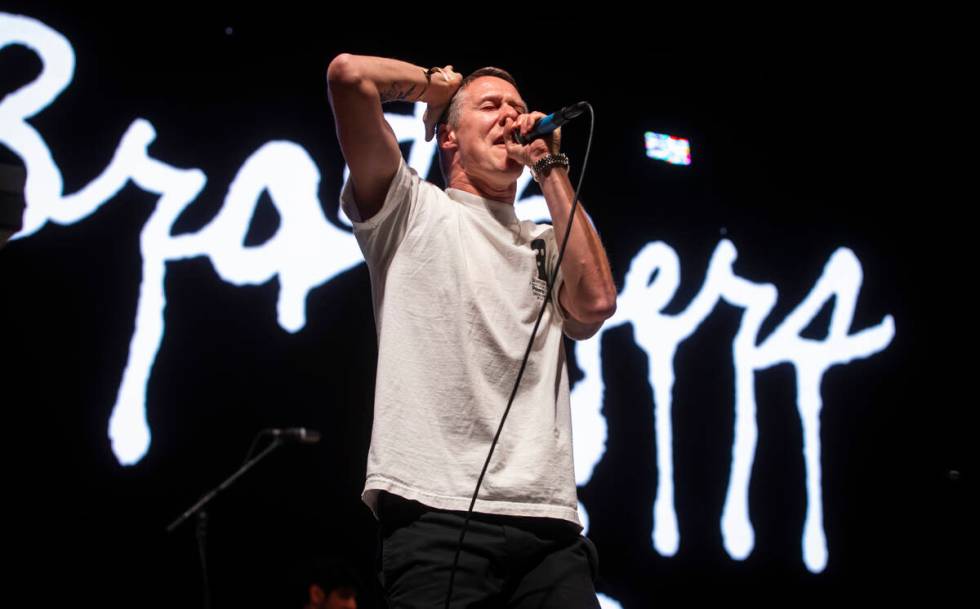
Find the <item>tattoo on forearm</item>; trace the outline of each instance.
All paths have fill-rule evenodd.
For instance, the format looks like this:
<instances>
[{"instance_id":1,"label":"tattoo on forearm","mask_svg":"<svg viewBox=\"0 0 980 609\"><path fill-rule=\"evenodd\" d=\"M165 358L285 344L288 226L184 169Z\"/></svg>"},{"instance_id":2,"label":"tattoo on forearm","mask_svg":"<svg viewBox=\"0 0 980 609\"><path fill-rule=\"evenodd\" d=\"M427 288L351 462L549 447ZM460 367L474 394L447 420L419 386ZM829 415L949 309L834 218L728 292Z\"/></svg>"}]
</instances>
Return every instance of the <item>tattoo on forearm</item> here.
<instances>
[{"instance_id":1,"label":"tattoo on forearm","mask_svg":"<svg viewBox=\"0 0 980 609\"><path fill-rule=\"evenodd\" d=\"M394 101L402 101L408 99L414 100L414 96L417 86L414 84L392 83L387 89L383 89L379 91L382 104L383 103Z\"/></svg>"}]
</instances>

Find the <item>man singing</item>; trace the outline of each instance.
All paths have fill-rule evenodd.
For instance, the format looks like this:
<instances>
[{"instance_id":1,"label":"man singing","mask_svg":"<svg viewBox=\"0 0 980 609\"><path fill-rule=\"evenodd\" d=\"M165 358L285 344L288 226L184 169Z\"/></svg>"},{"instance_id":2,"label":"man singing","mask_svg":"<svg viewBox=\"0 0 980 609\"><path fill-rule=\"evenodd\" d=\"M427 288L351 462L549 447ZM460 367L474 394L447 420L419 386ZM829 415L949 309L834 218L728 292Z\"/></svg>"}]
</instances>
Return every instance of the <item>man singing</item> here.
<instances>
[{"instance_id":1,"label":"man singing","mask_svg":"<svg viewBox=\"0 0 980 609\"><path fill-rule=\"evenodd\" d=\"M341 54L328 66L328 89L340 145L351 174L340 196L369 269L378 342L375 412L363 499L380 520L379 576L391 607L442 607L461 527L479 474L511 392L558 257L558 241L568 226L574 192L568 177L568 158L559 153L560 131L522 146L514 141L514 133L527 134L544 114L529 111L510 74L497 68L482 68L464 78L450 67L427 69L393 59ZM476 502L455 579L453 607L598 607L593 583L598 562L594 546L580 531L573 460L568 375L561 333L578 340L592 336L615 311L616 290L601 241L580 202L566 251L512 408ZM425 102L426 140L436 137L446 190L424 181L404 162L394 132L384 119L382 104L391 101ZM529 166L548 204L554 227L516 219L516 179Z\"/></svg>"}]
</instances>

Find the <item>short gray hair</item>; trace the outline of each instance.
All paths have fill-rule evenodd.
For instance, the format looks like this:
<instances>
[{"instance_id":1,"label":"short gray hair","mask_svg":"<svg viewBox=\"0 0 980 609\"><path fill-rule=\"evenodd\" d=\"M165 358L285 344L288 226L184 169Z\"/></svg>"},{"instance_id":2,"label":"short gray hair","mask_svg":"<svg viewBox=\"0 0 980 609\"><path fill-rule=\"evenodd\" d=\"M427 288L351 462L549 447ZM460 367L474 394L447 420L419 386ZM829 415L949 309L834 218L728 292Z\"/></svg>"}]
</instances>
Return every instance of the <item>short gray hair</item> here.
<instances>
[{"instance_id":1,"label":"short gray hair","mask_svg":"<svg viewBox=\"0 0 980 609\"><path fill-rule=\"evenodd\" d=\"M511 74L500 68L489 66L476 70L468 75L464 78L445 112L438 122L441 124L446 123L453 128L458 127L460 108L462 98L460 94L475 80L480 77L491 76L499 78L508 82L516 88L518 88L516 81Z\"/></svg>"},{"instance_id":2,"label":"short gray hair","mask_svg":"<svg viewBox=\"0 0 980 609\"><path fill-rule=\"evenodd\" d=\"M511 74L500 68L488 66L476 70L465 77L451 100L449 105L440 118L436 126L437 131L442 124L446 124L453 129L459 126L460 107L463 99L461 94L467 86L479 77L491 76L499 78L518 88L516 81ZM448 185L447 160L442 151L441 147L437 146L440 168L442 172L444 181ZM438 143L438 133L436 139Z\"/></svg>"}]
</instances>

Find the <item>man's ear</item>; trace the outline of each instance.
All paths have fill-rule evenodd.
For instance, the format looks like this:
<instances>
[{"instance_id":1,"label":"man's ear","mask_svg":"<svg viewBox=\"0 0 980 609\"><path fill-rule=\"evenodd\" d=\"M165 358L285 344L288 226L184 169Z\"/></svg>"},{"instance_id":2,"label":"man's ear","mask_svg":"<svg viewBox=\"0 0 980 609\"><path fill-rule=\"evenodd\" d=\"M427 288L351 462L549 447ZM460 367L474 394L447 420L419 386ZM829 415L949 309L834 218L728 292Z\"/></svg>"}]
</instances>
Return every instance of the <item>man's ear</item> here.
<instances>
[{"instance_id":1,"label":"man's ear","mask_svg":"<svg viewBox=\"0 0 980 609\"><path fill-rule=\"evenodd\" d=\"M445 150L456 150L458 147L455 131L449 127L448 123L443 123L438 126L437 139L440 149Z\"/></svg>"}]
</instances>

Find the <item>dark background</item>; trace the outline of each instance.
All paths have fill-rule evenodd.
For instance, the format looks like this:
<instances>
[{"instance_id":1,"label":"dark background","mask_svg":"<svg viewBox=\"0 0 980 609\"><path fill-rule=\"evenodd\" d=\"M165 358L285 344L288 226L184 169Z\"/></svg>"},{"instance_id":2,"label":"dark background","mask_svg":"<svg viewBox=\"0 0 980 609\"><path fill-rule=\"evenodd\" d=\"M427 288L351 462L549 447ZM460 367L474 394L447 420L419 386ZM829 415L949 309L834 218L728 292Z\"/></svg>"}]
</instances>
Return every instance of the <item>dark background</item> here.
<instances>
[{"instance_id":1,"label":"dark background","mask_svg":"<svg viewBox=\"0 0 980 609\"><path fill-rule=\"evenodd\" d=\"M222 11L178 4L157 11L68 10L34 3L2 10L34 16L70 39L77 61L73 82L52 105L30 121L47 141L70 194L100 173L132 120L146 118L159 133L149 152L170 165L202 168L209 183L177 223L177 232L194 232L220 209L228 184L250 153L271 139L289 140L303 146L320 167L323 213L335 223L342 165L326 94L325 67L340 52L393 56L424 66L452 64L462 72L493 64L512 71L531 107L546 111L586 98L596 109L595 137L582 197L604 240L619 288L633 256L648 242L664 240L682 256L682 285L668 311L681 311L703 282L709 256L723 236L739 248L736 273L779 288L779 302L763 331L770 330L807 294L836 247L852 248L865 273L852 332L894 315L897 335L882 353L829 371L823 382L823 494L830 563L820 575L807 572L799 550L806 498L793 369L781 365L756 375L759 441L749 498L757 545L747 561L731 561L722 548L719 521L729 469L734 381L730 350L741 312L721 304L678 352L674 410L676 501L682 543L676 557L659 557L649 542L656 475L652 396L646 382L648 362L625 326L605 333L603 350L609 449L581 493L602 562L598 588L628 609L704 599L771 604L836 602L854 596L893 600L914 591L944 598L965 584L967 489L974 483L966 459L967 370L955 346L970 352L963 265L972 239L954 214L943 169L952 154L941 138L957 128L951 105L926 102L952 95L945 74L906 31L857 22L806 32L794 20L752 34L734 27L715 33L694 22L666 26L660 15L639 14L564 21L545 34L532 34L535 18L511 16L497 5L468 29L449 25L456 15L393 14L380 25L368 14ZM258 429L302 425L324 432L316 447L287 447L262 464L211 508L209 547L214 606L299 606L300 572L315 558L340 557L354 566L366 583L362 606L382 606L373 579L376 525L359 498L370 436L376 346L367 270L361 264L309 293L306 328L290 335L275 322L276 281L244 289L222 282L205 258L168 263L166 330L147 390L152 443L148 456L130 468L117 464L106 431L132 335L140 273L139 233L156 202L132 183L93 215L71 226L51 225L0 250L0 314L4 324L3 411L7 419L8 556L17 565L15 583L38 600L65 595L109 606L195 606L201 587L192 525L166 536L164 526L239 465ZM643 131L675 134L692 141L693 166L676 168L644 157ZM35 79L41 61L23 46L0 50L0 96ZM578 177L587 134L585 121L565 129L563 146ZM274 234L278 219L268 204L259 208L250 238L258 242ZM0 145L0 161L19 165L20 158ZM822 337L829 317L826 310L810 331Z\"/></svg>"}]
</instances>

